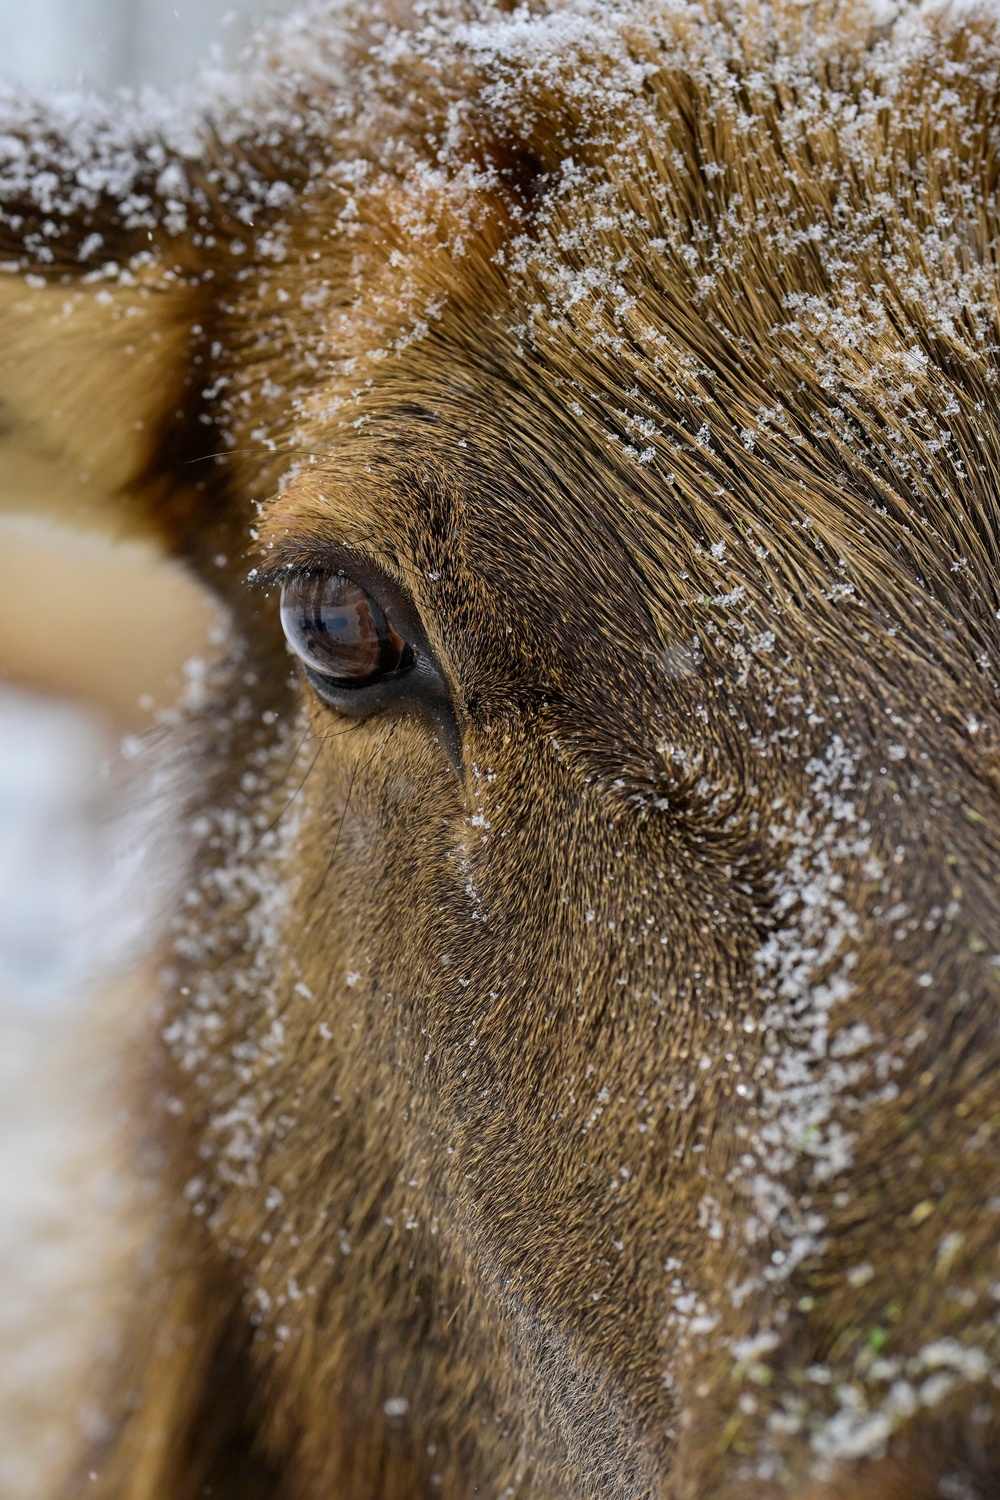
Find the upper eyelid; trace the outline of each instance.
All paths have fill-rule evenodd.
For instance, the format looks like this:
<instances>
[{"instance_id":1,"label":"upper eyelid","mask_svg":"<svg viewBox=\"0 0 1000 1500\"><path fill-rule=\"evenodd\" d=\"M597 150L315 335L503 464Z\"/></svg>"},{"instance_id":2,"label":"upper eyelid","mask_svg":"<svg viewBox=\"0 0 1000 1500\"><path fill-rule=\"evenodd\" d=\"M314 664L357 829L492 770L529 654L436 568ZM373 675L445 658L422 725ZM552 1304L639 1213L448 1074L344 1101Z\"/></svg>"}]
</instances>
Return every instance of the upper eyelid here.
<instances>
[{"instance_id":1,"label":"upper eyelid","mask_svg":"<svg viewBox=\"0 0 1000 1500\"><path fill-rule=\"evenodd\" d=\"M255 592L264 592L280 586L294 569L289 564L262 567L254 565L246 575L245 585L248 590Z\"/></svg>"},{"instance_id":2,"label":"upper eyelid","mask_svg":"<svg viewBox=\"0 0 1000 1500\"><path fill-rule=\"evenodd\" d=\"M246 578L248 587L255 589L273 587L281 584L294 573L305 573L347 571L342 561L338 563L331 560L328 548L322 553L301 552L297 550L295 554L255 565L248 571Z\"/></svg>"},{"instance_id":3,"label":"upper eyelid","mask_svg":"<svg viewBox=\"0 0 1000 1500\"><path fill-rule=\"evenodd\" d=\"M247 586L254 589L278 586L294 572L341 572L353 578L352 566L360 574L366 574L406 595L409 591L396 571L374 554L356 546L336 545L320 538L314 539L300 539L275 542L268 560L255 564L249 571L246 578ZM362 588L366 586L362 578L355 578Z\"/></svg>"},{"instance_id":4,"label":"upper eyelid","mask_svg":"<svg viewBox=\"0 0 1000 1500\"><path fill-rule=\"evenodd\" d=\"M298 557L294 560L272 563L265 566L255 565L246 576L246 587L253 592L265 592L281 587L288 579L296 574L315 573L341 573L364 588L365 584L354 578L347 558L333 563L328 555L323 557ZM364 559L364 566L366 570L375 566Z\"/></svg>"}]
</instances>

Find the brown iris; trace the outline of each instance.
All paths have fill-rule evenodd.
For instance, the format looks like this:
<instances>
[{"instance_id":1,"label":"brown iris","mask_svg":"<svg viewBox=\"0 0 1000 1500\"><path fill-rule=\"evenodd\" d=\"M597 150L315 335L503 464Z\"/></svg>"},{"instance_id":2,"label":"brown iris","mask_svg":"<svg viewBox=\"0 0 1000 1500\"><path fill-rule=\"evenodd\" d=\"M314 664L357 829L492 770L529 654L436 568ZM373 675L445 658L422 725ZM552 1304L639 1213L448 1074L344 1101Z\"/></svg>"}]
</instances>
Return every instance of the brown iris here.
<instances>
[{"instance_id":1,"label":"brown iris","mask_svg":"<svg viewBox=\"0 0 1000 1500\"><path fill-rule=\"evenodd\" d=\"M376 599L345 574L318 572L293 573L282 585L281 620L288 641L306 666L332 685L347 688L364 687L405 670L413 663L413 651L392 624Z\"/></svg>"}]
</instances>

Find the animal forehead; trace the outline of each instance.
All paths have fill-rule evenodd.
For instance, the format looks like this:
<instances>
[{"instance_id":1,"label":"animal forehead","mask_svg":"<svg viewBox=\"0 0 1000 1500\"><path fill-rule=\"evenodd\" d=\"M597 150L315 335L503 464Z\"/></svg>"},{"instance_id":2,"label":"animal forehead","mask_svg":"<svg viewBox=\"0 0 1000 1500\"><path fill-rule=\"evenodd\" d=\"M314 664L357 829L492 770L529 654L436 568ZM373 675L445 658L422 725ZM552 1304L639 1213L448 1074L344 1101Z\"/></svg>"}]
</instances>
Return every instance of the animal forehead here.
<instances>
[{"instance_id":1,"label":"animal forehead","mask_svg":"<svg viewBox=\"0 0 1000 1500\"><path fill-rule=\"evenodd\" d=\"M883 351L881 370L864 369L868 391L853 390L851 419L835 408L846 400L843 381L832 395L808 365L808 345L771 353L772 384L755 383L754 354L728 343L730 370L698 361L691 352L695 333L724 347L707 314L695 311L679 339L668 308L656 308L655 347L637 337L610 355L600 328L556 326L529 340L519 338L512 300L498 317L494 306L474 319L463 306L445 306L411 346L379 362L377 378L332 377L308 398L313 409L295 444L307 456L267 510L264 550L292 561L322 556L323 544L372 554L395 570L407 586L438 572L475 590L482 606L512 593L538 607L541 590L555 609L583 591L606 600L620 631L626 607L634 624L650 606L672 614L692 599L727 595L752 580L746 569L729 581L714 564L765 550L784 571L821 580L860 547L898 573L897 537L921 506L940 524L942 566L951 566L946 526L957 526L962 503L974 503L978 473L959 474L965 452L943 411L954 398L949 380L920 353ZM908 398L882 399L892 381L910 387ZM924 439L935 451L921 460L912 450Z\"/></svg>"},{"instance_id":2,"label":"animal forehead","mask_svg":"<svg viewBox=\"0 0 1000 1500\"><path fill-rule=\"evenodd\" d=\"M259 544L269 564L316 567L367 558L417 597L428 592L428 579L439 602L457 603L456 590L490 610L515 598L542 614L586 590L641 605L644 582L631 554L631 476L613 453L604 452L575 415L558 411L558 399L532 401L527 391L505 389L498 381L484 391L458 394L449 386L447 355L438 385L414 387L406 404L390 402L383 391L368 403L361 426L321 434L313 446L314 457L265 508Z\"/></svg>"},{"instance_id":3,"label":"animal forehead","mask_svg":"<svg viewBox=\"0 0 1000 1500\"><path fill-rule=\"evenodd\" d=\"M837 293L819 297L750 339L739 327L722 323L717 302L692 303L674 268L651 257L635 270L622 319L609 307L561 308L530 330L524 327L524 282L479 299L454 290L417 329L349 357L319 381L311 372L297 395L294 472L269 513L268 544L335 526L344 542L430 558L436 546L454 558L468 544L487 568L491 549L509 571L521 557L580 563L580 547L594 557L642 542L669 553L718 540L713 526L784 526L787 546L797 543L787 524L813 522L836 536L859 505L920 504L922 492L959 504L971 489L958 482L963 455L952 418L960 413L974 443L992 435L981 397L989 376L969 350L959 379L926 353L916 319L904 335L901 316L856 328Z\"/></svg>"},{"instance_id":4,"label":"animal forehead","mask_svg":"<svg viewBox=\"0 0 1000 1500\"><path fill-rule=\"evenodd\" d=\"M270 539L323 517L357 540L428 558L468 545L478 570L504 577L563 576L583 556L670 559L749 529L758 545L814 559L807 527L839 558L863 535L868 560L894 546L893 526L932 521L947 555L958 509L976 511L994 435L991 353L997 341L986 63L996 50L984 29L976 49L925 29L916 41L874 43L864 27L842 26L846 73L836 89L781 9L770 73L755 72L761 40L734 30L728 55L707 66L705 25L673 40L669 64L616 67L652 45L604 17L600 37L573 22L495 20L489 38L456 25L450 37L475 75L462 84L480 113L456 124L446 150L415 134L406 171L381 172L377 152L329 197L314 192L298 224L300 259L281 268L280 329L304 365L298 386L276 362L275 385L294 389L294 444L319 465L319 473L301 472L272 511ZM531 66L525 32L567 41L567 57ZM672 25L654 6L623 7L666 33ZM410 39L398 65L427 64L426 44ZM492 163L474 149L485 109ZM922 169L911 167L918 136Z\"/></svg>"},{"instance_id":5,"label":"animal forehead","mask_svg":"<svg viewBox=\"0 0 1000 1500\"><path fill-rule=\"evenodd\" d=\"M301 260L294 334L348 374L341 400L389 379L402 354L405 382L451 353L455 397L489 377L496 388L537 356L546 383L626 394L647 375L648 394L697 402L722 385L730 386L736 416L801 394L802 380L829 393L876 399L925 375L945 354L965 365L988 349L995 322L995 270L990 245L996 218L984 88L971 69L949 68L928 41L909 85L924 89L916 100L873 94L863 69L841 93L820 87L800 58L800 77L781 77L798 108L781 108L779 84L740 77L734 64L721 81L661 68L645 97L618 90L616 114L566 121L567 100L553 82L531 114L527 136L519 119L493 120L491 146L497 161L533 147L530 164L476 166L465 158L477 141L473 124L442 159L431 136L414 138L408 170L388 174L370 160L342 162L352 181L311 195L299 225ZM598 62L589 57L577 82L607 104ZM973 113L984 118L957 132L956 121ZM738 81L746 98L738 109L730 97ZM556 146L567 154L541 161Z\"/></svg>"}]
</instances>

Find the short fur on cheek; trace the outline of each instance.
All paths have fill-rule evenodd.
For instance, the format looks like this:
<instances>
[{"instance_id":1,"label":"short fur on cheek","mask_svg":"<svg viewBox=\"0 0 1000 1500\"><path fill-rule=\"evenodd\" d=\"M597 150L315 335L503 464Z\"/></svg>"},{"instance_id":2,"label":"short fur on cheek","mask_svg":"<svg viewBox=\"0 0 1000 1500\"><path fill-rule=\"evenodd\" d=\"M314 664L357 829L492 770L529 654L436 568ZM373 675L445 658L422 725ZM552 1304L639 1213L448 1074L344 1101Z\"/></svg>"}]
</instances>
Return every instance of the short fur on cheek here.
<instances>
[{"instance_id":1,"label":"short fur on cheek","mask_svg":"<svg viewBox=\"0 0 1000 1500\"><path fill-rule=\"evenodd\" d=\"M124 205L81 198L82 170L67 167L65 219L51 221L30 185L4 214L4 246L26 274L3 285L13 443L39 435L70 464L91 462L107 511L155 534L226 600L233 652L190 715L188 752L197 771L191 877L163 949L140 1118L159 1155L161 1226L111 1387L107 1442L82 1460L86 1493L117 1500L181 1500L199 1495L407 1500L416 1494L697 1499L992 1496L1000 1482L998 1288L997 539L996 27L907 15L887 26L859 6L671 13L642 0L603 11L457 12L316 36L308 67L274 43L254 107L238 106L171 182L173 210L150 172L140 233ZM313 694L282 640L276 603L282 577L326 569L382 584L433 667L450 716L401 699L356 715ZM89 280L94 219L125 273ZM352 66L335 87L327 53L340 46Z\"/></svg>"}]
</instances>

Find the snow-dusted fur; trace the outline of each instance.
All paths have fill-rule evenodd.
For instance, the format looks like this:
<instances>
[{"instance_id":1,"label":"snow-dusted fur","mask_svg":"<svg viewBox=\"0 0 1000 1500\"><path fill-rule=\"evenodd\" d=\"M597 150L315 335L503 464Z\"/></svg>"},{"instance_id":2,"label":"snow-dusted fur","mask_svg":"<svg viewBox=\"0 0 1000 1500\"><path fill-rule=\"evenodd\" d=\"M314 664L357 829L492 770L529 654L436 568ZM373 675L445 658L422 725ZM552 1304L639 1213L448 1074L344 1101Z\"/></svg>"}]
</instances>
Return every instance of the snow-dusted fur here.
<instances>
[{"instance_id":1,"label":"snow-dusted fur","mask_svg":"<svg viewBox=\"0 0 1000 1500\"><path fill-rule=\"evenodd\" d=\"M1000 32L989 13L881 6L577 1L512 9L487 4L352 14L317 5L274 27L202 124L86 106L11 106L0 178L6 442L62 456L95 520L152 533L225 601L233 619L232 658L191 711L185 752L202 785L188 823L198 858L163 943L140 1100L158 1224L107 1387L105 1436L80 1458L75 1492L104 1500L410 1500L417 1495L553 1500L742 1500L762 1496L993 1500L1000 1491L1000 718L1000 274ZM414 651L412 674L354 696L293 667L278 627L278 593L342 572L381 606Z\"/></svg>"}]
</instances>

